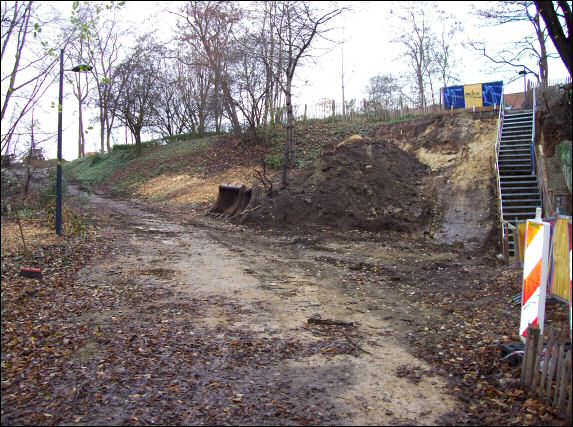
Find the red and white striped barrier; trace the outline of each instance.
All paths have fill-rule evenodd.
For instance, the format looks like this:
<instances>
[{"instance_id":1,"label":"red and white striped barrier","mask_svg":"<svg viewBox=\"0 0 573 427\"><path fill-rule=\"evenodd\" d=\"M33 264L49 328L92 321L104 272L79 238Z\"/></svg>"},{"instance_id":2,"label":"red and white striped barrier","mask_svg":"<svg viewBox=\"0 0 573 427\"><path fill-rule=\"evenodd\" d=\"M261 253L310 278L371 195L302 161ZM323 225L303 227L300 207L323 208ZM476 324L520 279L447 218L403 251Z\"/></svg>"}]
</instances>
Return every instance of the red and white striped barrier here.
<instances>
[{"instance_id":1,"label":"red and white striped barrier","mask_svg":"<svg viewBox=\"0 0 573 427\"><path fill-rule=\"evenodd\" d=\"M543 327L545 311L545 304L549 266L550 232L550 224L537 219L535 220L527 220L525 239L525 246L522 299L520 330L520 337L524 342L527 332L528 326L531 325L538 327L543 334Z\"/></svg>"}]
</instances>

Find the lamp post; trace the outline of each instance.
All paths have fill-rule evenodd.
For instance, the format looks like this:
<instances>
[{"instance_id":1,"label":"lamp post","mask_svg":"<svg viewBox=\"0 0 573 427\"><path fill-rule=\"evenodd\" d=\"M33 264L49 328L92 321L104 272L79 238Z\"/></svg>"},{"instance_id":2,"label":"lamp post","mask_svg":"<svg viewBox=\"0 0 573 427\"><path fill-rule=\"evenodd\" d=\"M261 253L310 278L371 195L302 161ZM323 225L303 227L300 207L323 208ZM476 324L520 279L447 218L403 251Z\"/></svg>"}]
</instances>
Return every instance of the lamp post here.
<instances>
[{"instance_id":1,"label":"lamp post","mask_svg":"<svg viewBox=\"0 0 573 427\"><path fill-rule=\"evenodd\" d=\"M526 104L522 107L526 108L528 106L527 93L527 82L526 75L534 72L528 69L526 71L526 67L524 65L522 70L518 72L519 75L523 75L524 87L524 104Z\"/></svg>"},{"instance_id":2,"label":"lamp post","mask_svg":"<svg viewBox=\"0 0 573 427\"><path fill-rule=\"evenodd\" d=\"M63 99L63 81L64 71L69 71L80 72L91 71L93 67L89 65L84 65L84 64L76 66L69 70L64 70L64 49L61 49L60 56L60 70L59 91L58 114L58 132L57 140L58 144L57 151L57 171L56 194L56 205L55 226L57 235L61 237L62 231L62 121Z\"/></svg>"}]
</instances>

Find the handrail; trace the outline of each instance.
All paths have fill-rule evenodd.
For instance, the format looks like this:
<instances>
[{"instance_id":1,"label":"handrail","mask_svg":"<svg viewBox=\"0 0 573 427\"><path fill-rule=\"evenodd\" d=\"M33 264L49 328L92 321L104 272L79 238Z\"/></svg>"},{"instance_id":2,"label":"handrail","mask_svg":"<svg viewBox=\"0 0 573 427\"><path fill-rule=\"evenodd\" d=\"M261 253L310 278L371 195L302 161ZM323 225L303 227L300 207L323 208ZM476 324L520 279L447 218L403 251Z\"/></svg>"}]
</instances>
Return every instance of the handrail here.
<instances>
[{"instance_id":1,"label":"handrail","mask_svg":"<svg viewBox=\"0 0 573 427\"><path fill-rule=\"evenodd\" d=\"M495 145L495 158L496 174L498 202L498 206L501 224L501 244L504 248L505 240L505 228L503 224L503 209L502 204L501 183L500 178L499 155L502 129L503 125L505 104L504 99L504 85L502 88L500 103L500 109L498 115L498 131L496 140Z\"/></svg>"},{"instance_id":2,"label":"handrail","mask_svg":"<svg viewBox=\"0 0 573 427\"><path fill-rule=\"evenodd\" d=\"M532 175L536 175L536 161L535 140L535 136L536 128L535 130L536 114L536 88L532 88L533 105L532 110L532 130L531 143L531 147L530 152L531 150L532 168Z\"/></svg>"}]
</instances>

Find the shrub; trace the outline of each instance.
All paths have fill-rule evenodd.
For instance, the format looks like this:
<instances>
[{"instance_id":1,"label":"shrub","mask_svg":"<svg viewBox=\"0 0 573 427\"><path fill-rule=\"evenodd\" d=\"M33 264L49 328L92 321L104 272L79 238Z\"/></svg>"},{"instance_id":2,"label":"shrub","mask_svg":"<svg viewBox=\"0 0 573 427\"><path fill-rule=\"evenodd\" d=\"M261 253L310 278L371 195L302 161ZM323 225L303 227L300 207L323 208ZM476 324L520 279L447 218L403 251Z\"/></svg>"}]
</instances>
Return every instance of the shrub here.
<instances>
[{"instance_id":1,"label":"shrub","mask_svg":"<svg viewBox=\"0 0 573 427\"><path fill-rule=\"evenodd\" d=\"M283 159L281 154L269 154L265 159L266 164L267 164L270 169L280 170L282 167L283 163Z\"/></svg>"}]
</instances>

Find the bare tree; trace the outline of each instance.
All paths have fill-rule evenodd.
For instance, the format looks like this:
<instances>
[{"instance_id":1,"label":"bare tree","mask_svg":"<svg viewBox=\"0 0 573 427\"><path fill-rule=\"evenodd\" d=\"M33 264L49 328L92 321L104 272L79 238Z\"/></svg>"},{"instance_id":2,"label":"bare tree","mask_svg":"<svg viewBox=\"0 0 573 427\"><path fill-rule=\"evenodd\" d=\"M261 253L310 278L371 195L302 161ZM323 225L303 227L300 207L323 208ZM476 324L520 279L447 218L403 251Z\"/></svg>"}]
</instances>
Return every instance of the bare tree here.
<instances>
[{"instance_id":1,"label":"bare tree","mask_svg":"<svg viewBox=\"0 0 573 427\"><path fill-rule=\"evenodd\" d=\"M434 48L435 38L430 25L429 18L424 6L413 5L412 7L404 8L400 13L399 18L402 25L402 31L397 40L403 45L405 49L403 55L409 63L416 84L418 97L417 101L417 105L423 108L427 106L427 93L428 75L432 73L433 61L431 53Z\"/></svg>"},{"instance_id":2,"label":"bare tree","mask_svg":"<svg viewBox=\"0 0 573 427\"><path fill-rule=\"evenodd\" d=\"M157 96L154 101L152 107L152 118L153 126L163 137L176 135L182 133L185 126L185 122L182 112L183 106L181 100L182 99L180 88L177 84L177 73L174 69L172 61L162 58L158 65L158 74L156 82L156 92Z\"/></svg>"},{"instance_id":3,"label":"bare tree","mask_svg":"<svg viewBox=\"0 0 573 427\"><path fill-rule=\"evenodd\" d=\"M1 151L6 154L11 150L10 142L19 125L31 111L56 77L54 70L58 62L57 49L67 43L67 38L61 39L54 33L59 29L52 24L57 23L57 17L49 8L39 2L29 1L3 1L1 15L1 77L2 87L1 116L2 140Z\"/></svg>"},{"instance_id":4,"label":"bare tree","mask_svg":"<svg viewBox=\"0 0 573 427\"><path fill-rule=\"evenodd\" d=\"M135 139L137 155L142 154L141 130L152 124L151 118L153 110L153 103L156 98L156 84L158 79L159 61L164 55L162 47L152 43L152 35L146 35L139 38L135 48L117 68L115 81L116 87L115 92L117 107L117 115L121 122L129 128Z\"/></svg>"},{"instance_id":5,"label":"bare tree","mask_svg":"<svg viewBox=\"0 0 573 427\"><path fill-rule=\"evenodd\" d=\"M292 83L297 67L301 61L310 57L312 42L317 38L324 38L331 28L325 26L334 18L342 13L344 9L336 7L330 10L322 11L314 8L308 1L276 1L276 10L269 12L275 29L282 53L279 57L281 62L275 63L272 68L278 72L275 77L282 75L284 80L274 78L280 85L281 89L285 96L286 109L287 113L286 135L283 153L283 162L281 180L281 185L284 189L288 184L288 175L289 163L294 166L295 156L294 123L292 96Z\"/></svg>"},{"instance_id":6,"label":"bare tree","mask_svg":"<svg viewBox=\"0 0 573 427\"><path fill-rule=\"evenodd\" d=\"M437 10L440 24L440 28L433 46L432 56L434 57L434 69L439 77L442 87L446 87L453 80L458 80L455 70L456 66L456 59L453 51L453 47L456 43L455 36L463 30L461 22L457 21L453 16L443 11Z\"/></svg>"},{"instance_id":7,"label":"bare tree","mask_svg":"<svg viewBox=\"0 0 573 427\"><path fill-rule=\"evenodd\" d=\"M184 6L180 14L176 14L183 19L179 25L181 40L191 45L200 56L196 64L209 67L213 73L215 80L214 85L222 95L222 103L236 135L240 135L242 130L231 88L232 84L229 69L231 61L229 52L235 28L242 16L242 12L234 2L228 1L213 2L209 1L189 1Z\"/></svg>"},{"instance_id":8,"label":"bare tree","mask_svg":"<svg viewBox=\"0 0 573 427\"><path fill-rule=\"evenodd\" d=\"M368 111L374 112L378 112L395 108L397 105L399 96L401 95L401 87L399 84L398 79L391 74L372 76L366 89L368 96Z\"/></svg>"},{"instance_id":9,"label":"bare tree","mask_svg":"<svg viewBox=\"0 0 573 427\"><path fill-rule=\"evenodd\" d=\"M548 58L552 56L547 51L546 43L548 36L547 30L541 21L539 12L535 9L533 1L505 1L496 2L491 8L481 10L477 9L475 13L481 18L485 18L485 22L495 25L505 25L517 22L530 22L535 34L527 35L509 43L507 47L497 52L487 53L482 43L472 41L470 45L475 49L481 51L484 56L494 63L519 68L525 67L528 71L535 76L538 82L546 85L548 78ZM538 67L538 71L532 70L526 64L529 59L534 59Z\"/></svg>"},{"instance_id":10,"label":"bare tree","mask_svg":"<svg viewBox=\"0 0 573 427\"><path fill-rule=\"evenodd\" d=\"M266 108L269 104L269 93L271 89L269 82L273 78L268 76L269 70L267 65L262 60L267 50L261 41L260 34L252 34L245 28L237 41L237 48L235 54L236 60L233 71L233 100L235 104L247 123L247 133L251 142L258 142L257 129L263 125Z\"/></svg>"},{"instance_id":11,"label":"bare tree","mask_svg":"<svg viewBox=\"0 0 573 427\"><path fill-rule=\"evenodd\" d=\"M99 111L98 117L100 130L100 149L102 153L111 151L111 136L114 125L116 109L114 103L115 98L112 93L112 88L118 89L117 85L114 85L114 70L119 60L123 47L120 39L125 35L118 28L118 12L124 2L111 2L107 4L98 3L94 4L85 2L78 7L85 14L85 18L78 23L85 28L86 60L92 67L92 74L94 78L97 95L96 105Z\"/></svg>"},{"instance_id":12,"label":"bare tree","mask_svg":"<svg viewBox=\"0 0 573 427\"><path fill-rule=\"evenodd\" d=\"M573 77L573 42L572 38L573 29L573 25L571 5L567 1L559 0L556 8L553 1L535 1L535 5L537 10L542 17L552 41L568 71L571 77ZM560 8L561 13L557 13Z\"/></svg>"}]
</instances>

